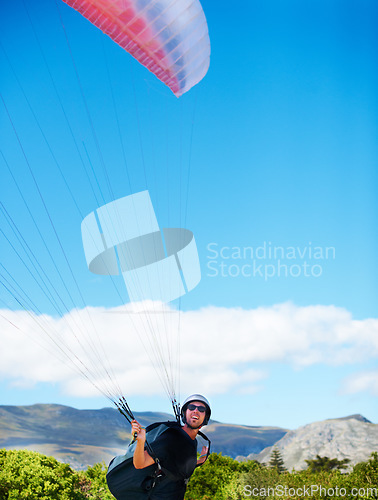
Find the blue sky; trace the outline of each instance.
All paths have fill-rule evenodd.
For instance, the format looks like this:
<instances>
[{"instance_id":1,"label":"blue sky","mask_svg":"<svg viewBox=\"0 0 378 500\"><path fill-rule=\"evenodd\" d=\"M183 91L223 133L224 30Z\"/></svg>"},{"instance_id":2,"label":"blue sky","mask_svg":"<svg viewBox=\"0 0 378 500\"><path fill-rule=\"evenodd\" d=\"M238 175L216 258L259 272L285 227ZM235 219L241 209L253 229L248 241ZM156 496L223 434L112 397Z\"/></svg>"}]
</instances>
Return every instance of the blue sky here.
<instances>
[{"instance_id":1,"label":"blue sky","mask_svg":"<svg viewBox=\"0 0 378 500\"><path fill-rule=\"evenodd\" d=\"M80 235L81 219L101 204L148 188L161 227L188 227L195 234L202 270L202 282L179 303L189 321L183 347L201 363L190 372L190 360L183 355L183 390L202 388L211 396L216 420L255 425L279 425L292 428L316 420L360 413L377 423L378 372L377 279L377 59L377 6L374 1L252 2L202 2L208 22L212 50L210 68L203 81L179 99L132 58L65 4L48 0L16 2L1 7L1 135L0 139L1 201L57 286L62 287L19 192L18 185L72 294L72 307L116 308L128 301L121 282L117 283L121 296L115 294L111 280L92 276L86 267ZM40 402L59 402L81 408L105 406L104 397L74 395L48 364L42 374L24 352L22 358L31 371L17 369L16 347L8 343L9 349L2 349L0 404L30 404ZM57 317L2 236L1 261L43 312ZM135 410L170 410L162 394L146 393L133 390L130 401ZM18 308L3 288L0 292L2 314ZM79 295L53 232L55 228L84 299ZM53 230L31 175L35 178L54 225ZM16 342L21 333L7 324L6 334ZM1 227L8 236L10 231L2 215ZM17 180L16 187L7 165Z\"/></svg>"}]
</instances>

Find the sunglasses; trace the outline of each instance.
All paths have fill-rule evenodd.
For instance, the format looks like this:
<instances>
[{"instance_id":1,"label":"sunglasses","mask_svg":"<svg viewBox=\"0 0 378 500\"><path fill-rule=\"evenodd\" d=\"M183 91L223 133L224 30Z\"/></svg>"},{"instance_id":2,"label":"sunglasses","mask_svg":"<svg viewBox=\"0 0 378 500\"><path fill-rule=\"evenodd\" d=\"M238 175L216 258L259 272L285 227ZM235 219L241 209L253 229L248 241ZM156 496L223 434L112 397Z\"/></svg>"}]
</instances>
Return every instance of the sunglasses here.
<instances>
[{"instance_id":1,"label":"sunglasses","mask_svg":"<svg viewBox=\"0 0 378 500\"><path fill-rule=\"evenodd\" d=\"M200 413L205 413L206 411L206 407L201 405L202 406L200 406L193 404L189 404L187 408L191 411L193 411L197 408Z\"/></svg>"}]
</instances>

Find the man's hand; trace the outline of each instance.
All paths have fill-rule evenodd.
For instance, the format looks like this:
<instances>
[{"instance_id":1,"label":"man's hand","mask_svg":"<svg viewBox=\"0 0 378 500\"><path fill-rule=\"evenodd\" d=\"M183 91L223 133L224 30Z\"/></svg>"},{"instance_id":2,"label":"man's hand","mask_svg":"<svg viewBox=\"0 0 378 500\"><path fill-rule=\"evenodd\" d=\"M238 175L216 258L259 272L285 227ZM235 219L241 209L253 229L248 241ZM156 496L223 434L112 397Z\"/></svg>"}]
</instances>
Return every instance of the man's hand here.
<instances>
[{"instance_id":1,"label":"man's hand","mask_svg":"<svg viewBox=\"0 0 378 500\"><path fill-rule=\"evenodd\" d=\"M206 460L208 451L208 447L204 446L203 445L202 450L200 456L197 461L197 465L203 464Z\"/></svg>"},{"instance_id":2,"label":"man's hand","mask_svg":"<svg viewBox=\"0 0 378 500\"><path fill-rule=\"evenodd\" d=\"M133 438L135 438L139 441L145 442L146 437L146 433L144 428L135 420L134 419L131 423L132 427L132 430L131 430Z\"/></svg>"}]
</instances>

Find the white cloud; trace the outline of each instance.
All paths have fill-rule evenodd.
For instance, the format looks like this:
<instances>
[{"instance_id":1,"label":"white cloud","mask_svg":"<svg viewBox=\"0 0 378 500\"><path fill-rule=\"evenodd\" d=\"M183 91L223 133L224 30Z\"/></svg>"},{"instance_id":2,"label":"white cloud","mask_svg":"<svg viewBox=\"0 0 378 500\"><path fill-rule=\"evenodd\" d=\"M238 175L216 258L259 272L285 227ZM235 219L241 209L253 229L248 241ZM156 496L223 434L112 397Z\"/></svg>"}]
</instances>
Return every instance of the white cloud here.
<instances>
[{"instance_id":1,"label":"white cloud","mask_svg":"<svg viewBox=\"0 0 378 500\"><path fill-rule=\"evenodd\" d=\"M126 306L114 309L90 308L80 311L76 309L64 318L34 317L24 312L0 311L0 376L11 380L16 384L31 384L41 381L59 382L67 393L83 397L95 394L97 390L71 369L74 364L79 371L86 371L86 365L97 383L105 390L108 377L117 379L125 394L155 394L161 391L162 384L153 367L153 361L159 373L160 358L164 358L164 368L176 375L178 340L180 338L180 387L183 392L201 391L211 394L233 391L246 394L259 390L261 381L269 375L259 368L259 362L281 362L299 368L319 363L340 365L366 361L378 356L378 319L354 320L347 310L331 306L316 306L299 307L289 303L250 310L210 307L195 311L158 313L152 304L145 305L149 313L141 313ZM366 380L350 386L356 391L369 389L377 392L377 385ZM50 351L41 349L40 344L46 345ZM62 358L66 364L59 362L56 357ZM11 323L21 328L17 330ZM146 347L142 347L141 338ZM63 347L68 357L62 351Z\"/></svg>"},{"instance_id":2,"label":"white cloud","mask_svg":"<svg viewBox=\"0 0 378 500\"><path fill-rule=\"evenodd\" d=\"M357 373L352 376L348 377L344 382L343 393L351 394L363 392L367 392L376 397L378 396L378 370L374 371L375 370L365 372Z\"/></svg>"}]
</instances>

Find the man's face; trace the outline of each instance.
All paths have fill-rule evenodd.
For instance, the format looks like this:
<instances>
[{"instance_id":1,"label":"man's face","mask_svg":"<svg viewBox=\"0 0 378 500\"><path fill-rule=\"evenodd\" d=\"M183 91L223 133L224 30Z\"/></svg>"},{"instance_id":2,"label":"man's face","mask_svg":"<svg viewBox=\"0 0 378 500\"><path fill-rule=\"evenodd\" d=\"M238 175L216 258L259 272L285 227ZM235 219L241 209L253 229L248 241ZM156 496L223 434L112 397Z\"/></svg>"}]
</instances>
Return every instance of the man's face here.
<instances>
[{"instance_id":1,"label":"man's face","mask_svg":"<svg viewBox=\"0 0 378 500\"><path fill-rule=\"evenodd\" d=\"M194 401L188 404L186 411L186 422L188 426L193 429L197 429L201 427L206 417L206 407L202 402L198 401ZM199 410L203 408L205 410L202 412Z\"/></svg>"}]
</instances>

